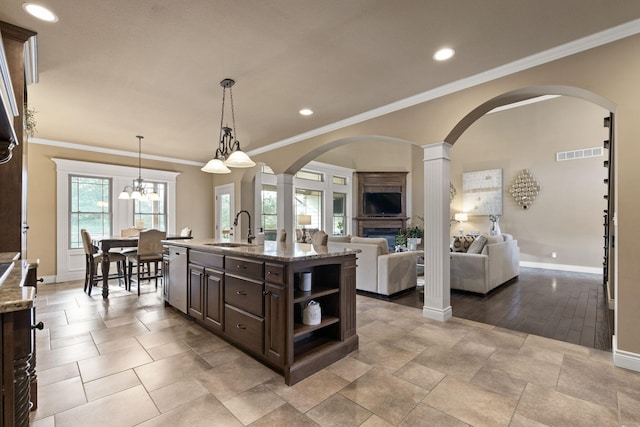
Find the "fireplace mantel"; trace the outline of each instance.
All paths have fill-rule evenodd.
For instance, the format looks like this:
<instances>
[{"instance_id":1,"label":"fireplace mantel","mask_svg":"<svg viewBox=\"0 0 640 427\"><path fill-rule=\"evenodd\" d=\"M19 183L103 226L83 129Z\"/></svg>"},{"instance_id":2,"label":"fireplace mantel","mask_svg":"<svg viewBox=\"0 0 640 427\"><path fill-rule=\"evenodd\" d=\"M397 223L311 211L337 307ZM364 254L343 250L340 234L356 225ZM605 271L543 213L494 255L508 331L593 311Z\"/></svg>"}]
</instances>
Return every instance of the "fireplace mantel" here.
<instances>
[{"instance_id":1,"label":"fireplace mantel","mask_svg":"<svg viewBox=\"0 0 640 427\"><path fill-rule=\"evenodd\" d=\"M406 180L407 172L357 172L358 186L358 205L357 216L355 217L357 236L365 236L365 229L395 229L400 230L406 228L406 223L408 219L406 211ZM367 192L398 192L402 194L402 207L400 215L388 216L374 216L366 215L364 210L363 195Z\"/></svg>"}]
</instances>

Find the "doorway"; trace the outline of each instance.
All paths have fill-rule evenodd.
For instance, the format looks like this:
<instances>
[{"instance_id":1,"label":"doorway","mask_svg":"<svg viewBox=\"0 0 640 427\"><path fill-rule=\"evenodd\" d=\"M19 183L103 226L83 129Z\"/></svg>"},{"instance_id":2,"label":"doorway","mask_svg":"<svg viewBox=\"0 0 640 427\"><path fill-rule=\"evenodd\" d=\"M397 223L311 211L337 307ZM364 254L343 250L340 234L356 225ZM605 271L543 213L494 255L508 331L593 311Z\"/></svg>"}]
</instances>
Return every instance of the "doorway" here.
<instances>
[{"instance_id":1,"label":"doorway","mask_svg":"<svg viewBox=\"0 0 640 427\"><path fill-rule=\"evenodd\" d=\"M230 240L232 235L232 220L233 212L235 212L234 199L234 183L222 185L215 187L215 205L214 209L215 215L215 239L220 240Z\"/></svg>"}]
</instances>

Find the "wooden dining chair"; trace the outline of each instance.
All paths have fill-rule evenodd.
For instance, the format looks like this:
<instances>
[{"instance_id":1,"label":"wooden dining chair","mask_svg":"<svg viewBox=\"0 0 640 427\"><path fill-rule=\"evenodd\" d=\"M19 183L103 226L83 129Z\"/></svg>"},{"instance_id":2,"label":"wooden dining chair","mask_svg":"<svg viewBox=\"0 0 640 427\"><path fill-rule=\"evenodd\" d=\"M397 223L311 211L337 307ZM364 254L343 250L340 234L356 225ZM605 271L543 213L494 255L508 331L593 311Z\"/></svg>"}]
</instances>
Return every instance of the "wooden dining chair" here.
<instances>
[{"instance_id":1,"label":"wooden dining chair","mask_svg":"<svg viewBox=\"0 0 640 427\"><path fill-rule=\"evenodd\" d=\"M85 229L81 229L81 235L85 257L85 275L84 292L90 295L94 284L100 283L103 279L102 275L98 274L98 270L104 259L104 255L97 247L93 245L90 233ZM117 264L117 273L109 275L109 279L113 278L122 279L127 289L126 261L126 257L116 252L109 252L109 261Z\"/></svg>"},{"instance_id":2,"label":"wooden dining chair","mask_svg":"<svg viewBox=\"0 0 640 427\"><path fill-rule=\"evenodd\" d=\"M136 280L138 297L140 294L141 280L146 280L155 279L155 287L157 291L158 278L163 277L162 266L162 240L166 238L166 232L154 229L144 230L139 232L137 252L126 254L128 267L127 272L129 287L130 290L132 280L133 268L136 267Z\"/></svg>"}]
</instances>

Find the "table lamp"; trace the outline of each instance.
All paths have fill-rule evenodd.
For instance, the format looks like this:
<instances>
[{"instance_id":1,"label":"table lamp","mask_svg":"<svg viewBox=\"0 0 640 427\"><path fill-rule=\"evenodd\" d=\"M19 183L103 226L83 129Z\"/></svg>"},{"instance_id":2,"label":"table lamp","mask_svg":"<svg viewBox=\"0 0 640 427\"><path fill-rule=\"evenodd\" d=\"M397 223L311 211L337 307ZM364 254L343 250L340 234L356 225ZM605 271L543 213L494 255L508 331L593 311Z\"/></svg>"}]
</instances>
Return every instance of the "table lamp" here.
<instances>
[{"instance_id":1,"label":"table lamp","mask_svg":"<svg viewBox=\"0 0 640 427\"><path fill-rule=\"evenodd\" d=\"M306 231L305 226L311 224L311 215L308 215L302 214L297 216L297 220L298 224L302 226L302 242L305 243L306 241Z\"/></svg>"},{"instance_id":2,"label":"table lamp","mask_svg":"<svg viewBox=\"0 0 640 427\"><path fill-rule=\"evenodd\" d=\"M461 224L468 221L468 217L467 213L456 213L454 216L455 220L459 223ZM461 225L461 227L459 230L460 235L463 235L463 228Z\"/></svg>"}]
</instances>

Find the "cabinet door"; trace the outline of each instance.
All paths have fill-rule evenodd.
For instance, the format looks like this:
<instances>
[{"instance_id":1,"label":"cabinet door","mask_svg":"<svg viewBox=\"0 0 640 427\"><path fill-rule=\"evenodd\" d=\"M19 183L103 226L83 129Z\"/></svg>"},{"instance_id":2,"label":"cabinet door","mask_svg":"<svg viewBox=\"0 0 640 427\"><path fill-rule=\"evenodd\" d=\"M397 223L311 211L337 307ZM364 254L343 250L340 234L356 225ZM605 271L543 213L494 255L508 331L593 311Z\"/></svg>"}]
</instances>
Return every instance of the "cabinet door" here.
<instances>
[{"instance_id":1,"label":"cabinet door","mask_svg":"<svg viewBox=\"0 0 640 427\"><path fill-rule=\"evenodd\" d=\"M203 282L205 286L204 301L204 321L209 328L222 330L223 326L224 300L223 301L224 289L224 273L210 269L205 269L204 280Z\"/></svg>"},{"instance_id":2,"label":"cabinet door","mask_svg":"<svg viewBox=\"0 0 640 427\"><path fill-rule=\"evenodd\" d=\"M271 361L280 366L284 365L285 343L286 332L285 327L286 323L285 319L287 311L286 308L286 290L285 286L267 283L265 285L264 299L265 315L265 344L264 355Z\"/></svg>"},{"instance_id":3,"label":"cabinet door","mask_svg":"<svg viewBox=\"0 0 640 427\"><path fill-rule=\"evenodd\" d=\"M200 266L189 264L188 287L188 298L187 313L197 319L203 319L203 288L202 284L204 275L204 268Z\"/></svg>"}]
</instances>

